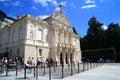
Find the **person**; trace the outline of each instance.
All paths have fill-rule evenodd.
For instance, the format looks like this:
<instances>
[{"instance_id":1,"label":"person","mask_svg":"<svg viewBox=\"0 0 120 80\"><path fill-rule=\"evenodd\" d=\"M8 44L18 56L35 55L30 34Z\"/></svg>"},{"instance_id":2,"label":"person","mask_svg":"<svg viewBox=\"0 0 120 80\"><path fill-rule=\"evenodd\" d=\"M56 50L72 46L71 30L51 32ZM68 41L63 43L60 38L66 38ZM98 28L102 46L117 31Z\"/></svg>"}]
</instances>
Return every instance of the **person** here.
<instances>
[{"instance_id":1,"label":"person","mask_svg":"<svg viewBox=\"0 0 120 80\"><path fill-rule=\"evenodd\" d=\"M38 56L37 59L37 65L40 65L40 62Z\"/></svg>"},{"instance_id":2,"label":"person","mask_svg":"<svg viewBox=\"0 0 120 80\"><path fill-rule=\"evenodd\" d=\"M45 56L41 57L41 63L44 64L45 62L45 58L43 57Z\"/></svg>"},{"instance_id":3,"label":"person","mask_svg":"<svg viewBox=\"0 0 120 80\"><path fill-rule=\"evenodd\" d=\"M32 59L30 56L27 61L27 62L26 66L35 65L35 61L33 56ZM27 67L29 68L29 73L33 72L32 71L32 68Z\"/></svg>"},{"instance_id":4,"label":"person","mask_svg":"<svg viewBox=\"0 0 120 80\"><path fill-rule=\"evenodd\" d=\"M35 61L34 57L32 57L31 64L31 65L35 65Z\"/></svg>"},{"instance_id":5,"label":"person","mask_svg":"<svg viewBox=\"0 0 120 80\"><path fill-rule=\"evenodd\" d=\"M39 60L40 66L42 63L41 56L40 58L39 56Z\"/></svg>"},{"instance_id":6,"label":"person","mask_svg":"<svg viewBox=\"0 0 120 80\"><path fill-rule=\"evenodd\" d=\"M100 62L104 62L102 58L100 58L99 62L100 60Z\"/></svg>"},{"instance_id":7,"label":"person","mask_svg":"<svg viewBox=\"0 0 120 80\"><path fill-rule=\"evenodd\" d=\"M50 57L48 57L46 61L48 62L48 66L51 65L53 65L53 59Z\"/></svg>"},{"instance_id":8,"label":"person","mask_svg":"<svg viewBox=\"0 0 120 80\"><path fill-rule=\"evenodd\" d=\"M57 68L57 62L55 57L54 62L54 64Z\"/></svg>"},{"instance_id":9,"label":"person","mask_svg":"<svg viewBox=\"0 0 120 80\"><path fill-rule=\"evenodd\" d=\"M7 61L8 63L7 57L3 57L2 62L4 65L5 68L7 65Z\"/></svg>"},{"instance_id":10,"label":"person","mask_svg":"<svg viewBox=\"0 0 120 80\"><path fill-rule=\"evenodd\" d=\"M4 72L4 66L0 66L1 68L0 69L0 73L3 72ZM0 65L4 65L4 62L3 57L0 61Z\"/></svg>"},{"instance_id":11,"label":"person","mask_svg":"<svg viewBox=\"0 0 120 80\"><path fill-rule=\"evenodd\" d=\"M15 57L15 63L17 64L18 70L22 70L21 69L20 57Z\"/></svg>"},{"instance_id":12,"label":"person","mask_svg":"<svg viewBox=\"0 0 120 80\"><path fill-rule=\"evenodd\" d=\"M22 56L20 59L21 68L23 68L24 64L24 58Z\"/></svg>"},{"instance_id":13,"label":"person","mask_svg":"<svg viewBox=\"0 0 120 80\"><path fill-rule=\"evenodd\" d=\"M30 65L32 64L32 60L30 56L27 61L27 64Z\"/></svg>"},{"instance_id":14,"label":"person","mask_svg":"<svg viewBox=\"0 0 120 80\"><path fill-rule=\"evenodd\" d=\"M5 65L7 65L8 59L7 61L7 57L5 57L4 62Z\"/></svg>"}]
</instances>

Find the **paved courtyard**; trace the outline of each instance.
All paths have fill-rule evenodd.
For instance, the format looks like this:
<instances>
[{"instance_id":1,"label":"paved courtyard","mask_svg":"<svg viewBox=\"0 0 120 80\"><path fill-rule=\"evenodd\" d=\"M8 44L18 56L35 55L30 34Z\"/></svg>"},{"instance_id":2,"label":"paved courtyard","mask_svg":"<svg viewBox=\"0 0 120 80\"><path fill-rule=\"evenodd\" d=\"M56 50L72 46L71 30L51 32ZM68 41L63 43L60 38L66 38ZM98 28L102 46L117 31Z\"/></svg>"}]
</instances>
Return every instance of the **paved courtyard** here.
<instances>
[{"instance_id":1,"label":"paved courtyard","mask_svg":"<svg viewBox=\"0 0 120 80\"><path fill-rule=\"evenodd\" d=\"M53 72L54 71L52 67L52 72L51 76L52 74L52 79L50 80L120 80L120 75L119 77L120 73L120 64L116 63L108 63L106 64L105 64L93 69L87 70L83 72L82 73L81 69L79 74L77 74L77 69L74 69L73 73L75 74L71 76L70 74L70 70L68 68L64 69L64 77L66 77L62 79L61 76L61 69L59 68L55 70L57 71ZM20 70L22 71L18 71L18 75L16 78L15 71L11 71L9 72L7 77L4 75L6 75L5 73L1 73L0 76L0 80L36 80L36 78L34 78L33 71L31 74L28 69L27 71L27 77L28 78L24 79L24 70ZM42 70L40 69L39 68L38 73L39 73L38 80L49 80L49 76L48 72L49 73L48 69L46 69L46 73L44 76L43 72L43 68Z\"/></svg>"},{"instance_id":2,"label":"paved courtyard","mask_svg":"<svg viewBox=\"0 0 120 80\"><path fill-rule=\"evenodd\" d=\"M114 64L104 64L104 65L94 69L80 73L73 76L68 77L63 79L64 80L120 80L120 75L119 77L120 73L120 64L116 63L112 63Z\"/></svg>"}]
</instances>

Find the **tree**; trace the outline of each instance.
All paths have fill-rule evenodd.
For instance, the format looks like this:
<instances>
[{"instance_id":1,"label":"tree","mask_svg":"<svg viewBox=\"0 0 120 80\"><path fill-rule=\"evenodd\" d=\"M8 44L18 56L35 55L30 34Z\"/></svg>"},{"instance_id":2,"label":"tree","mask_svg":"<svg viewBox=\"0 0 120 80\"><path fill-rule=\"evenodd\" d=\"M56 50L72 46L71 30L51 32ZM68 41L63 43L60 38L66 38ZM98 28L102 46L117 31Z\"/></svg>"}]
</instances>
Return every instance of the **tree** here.
<instances>
[{"instance_id":1,"label":"tree","mask_svg":"<svg viewBox=\"0 0 120 80\"><path fill-rule=\"evenodd\" d=\"M120 28L119 24L116 24L112 23L108 25L108 29L106 30L107 36L107 47L113 47L117 50L116 51L120 52L119 47L120 49Z\"/></svg>"},{"instance_id":2,"label":"tree","mask_svg":"<svg viewBox=\"0 0 120 80\"><path fill-rule=\"evenodd\" d=\"M100 41L104 41L105 37L105 34L103 28L102 30L102 26L103 24L97 21L95 17L92 17L88 22L89 27L87 33L87 34L82 40L83 43L81 44L84 44L82 48L83 49L84 48L85 50L88 49L86 50L91 49L101 48L102 47L103 49L102 44L104 43ZM103 36L104 36L104 37L103 38Z\"/></svg>"},{"instance_id":3,"label":"tree","mask_svg":"<svg viewBox=\"0 0 120 80\"><path fill-rule=\"evenodd\" d=\"M117 61L120 61L120 57L119 59L120 53L120 48L119 50L120 46L120 25L118 24L116 24L112 23L108 25L108 29L106 30L105 30L102 28L103 24L98 21L97 21L95 17L92 17L88 22L89 27L87 33L88 34L84 36L81 40L81 49L82 51L87 50L92 50L101 49L108 48L112 48L116 49L113 51L117 53L114 53L115 57ZM110 52L104 53L104 51L102 55L105 56L107 54L112 53ZM108 55L107 55L108 57L110 56Z\"/></svg>"}]
</instances>

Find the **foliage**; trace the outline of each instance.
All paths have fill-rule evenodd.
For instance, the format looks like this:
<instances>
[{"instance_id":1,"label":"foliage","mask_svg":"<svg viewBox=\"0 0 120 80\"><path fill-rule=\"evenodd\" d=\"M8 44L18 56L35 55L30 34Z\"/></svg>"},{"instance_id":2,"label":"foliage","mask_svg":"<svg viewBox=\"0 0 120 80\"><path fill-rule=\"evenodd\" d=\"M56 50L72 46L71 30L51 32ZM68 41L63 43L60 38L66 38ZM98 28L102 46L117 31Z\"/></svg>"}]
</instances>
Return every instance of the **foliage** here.
<instances>
[{"instance_id":1,"label":"foliage","mask_svg":"<svg viewBox=\"0 0 120 80\"><path fill-rule=\"evenodd\" d=\"M83 56L85 60L90 60L96 62L101 58L104 60L116 60L116 59L115 49L113 48L106 48L104 49L100 49L90 50L82 51L82 56Z\"/></svg>"},{"instance_id":2,"label":"foliage","mask_svg":"<svg viewBox=\"0 0 120 80\"><path fill-rule=\"evenodd\" d=\"M108 48L112 47L116 49L115 50L117 53L118 56L120 53L120 48L119 50L120 46L120 25L118 24L111 23L108 25L108 29L106 30L105 30L102 28L103 24L104 23L101 23L98 21L97 20L95 17L92 17L88 22L89 27L87 32L87 36L86 34L82 39L81 37L81 47L82 51L87 50L94 50L104 48ZM107 53L102 54L105 56L106 54ZM117 60L120 59L120 58L117 58Z\"/></svg>"},{"instance_id":3,"label":"foliage","mask_svg":"<svg viewBox=\"0 0 120 80\"><path fill-rule=\"evenodd\" d=\"M106 33L107 39L107 46L110 47L115 47L116 51L120 52L119 47L120 49L120 28L119 24L115 24L111 23L111 24L107 26L109 26L107 30L106 31L107 35Z\"/></svg>"}]
</instances>

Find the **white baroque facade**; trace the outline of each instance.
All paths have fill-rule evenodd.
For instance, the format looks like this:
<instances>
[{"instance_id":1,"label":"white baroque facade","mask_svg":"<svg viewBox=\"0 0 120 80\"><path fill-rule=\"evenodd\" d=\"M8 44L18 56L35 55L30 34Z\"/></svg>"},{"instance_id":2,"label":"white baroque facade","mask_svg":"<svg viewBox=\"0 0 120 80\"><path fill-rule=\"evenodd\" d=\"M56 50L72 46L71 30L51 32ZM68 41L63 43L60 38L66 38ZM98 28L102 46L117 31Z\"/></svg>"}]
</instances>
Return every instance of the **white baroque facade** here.
<instances>
[{"instance_id":1,"label":"white baroque facade","mask_svg":"<svg viewBox=\"0 0 120 80\"><path fill-rule=\"evenodd\" d=\"M80 41L80 37L74 33L72 28L69 22L62 12L59 14L54 12L51 16L47 18L42 20L34 17L30 15L28 15L18 18L15 22L10 25L7 25L1 29L0 30L0 52L9 52L9 58L14 58L12 57L19 56L24 57L25 63L28 59L28 57L34 57L35 59L38 57L43 56L46 58L50 57L57 61L59 63L63 61L66 63L70 63L72 61L77 61L81 62L81 56Z\"/></svg>"}]
</instances>

